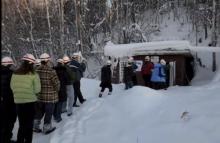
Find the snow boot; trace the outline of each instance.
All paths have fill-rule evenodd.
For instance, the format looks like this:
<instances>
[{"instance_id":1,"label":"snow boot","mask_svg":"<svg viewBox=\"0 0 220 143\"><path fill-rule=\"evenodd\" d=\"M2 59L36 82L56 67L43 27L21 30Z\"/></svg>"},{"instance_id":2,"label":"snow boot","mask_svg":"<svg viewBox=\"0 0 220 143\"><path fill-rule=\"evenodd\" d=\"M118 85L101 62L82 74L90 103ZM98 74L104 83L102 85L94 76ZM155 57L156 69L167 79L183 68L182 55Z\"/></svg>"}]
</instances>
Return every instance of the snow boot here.
<instances>
[{"instance_id":1,"label":"snow boot","mask_svg":"<svg viewBox=\"0 0 220 143\"><path fill-rule=\"evenodd\" d=\"M43 131L39 128L33 128L33 132L37 133L41 133Z\"/></svg>"},{"instance_id":2,"label":"snow boot","mask_svg":"<svg viewBox=\"0 0 220 143\"><path fill-rule=\"evenodd\" d=\"M102 96L101 92L99 95L100 99Z\"/></svg>"},{"instance_id":3,"label":"snow boot","mask_svg":"<svg viewBox=\"0 0 220 143\"><path fill-rule=\"evenodd\" d=\"M11 140L10 139L10 143L17 143L17 141Z\"/></svg>"},{"instance_id":4,"label":"snow boot","mask_svg":"<svg viewBox=\"0 0 220 143\"><path fill-rule=\"evenodd\" d=\"M59 118L54 120L58 123L62 121L62 118Z\"/></svg>"},{"instance_id":5,"label":"snow boot","mask_svg":"<svg viewBox=\"0 0 220 143\"><path fill-rule=\"evenodd\" d=\"M81 107L77 104L73 104L73 107Z\"/></svg>"},{"instance_id":6,"label":"snow boot","mask_svg":"<svg viewBox=\"0 0 220 143\"><path fill-rule=\"evenodd\" d=\"M43 131L40 129L40 120L34 120L34 123L33 132L39 133Z\"/></svg>"},{"instance_id":7,"label":"snow boot","mask_svg":"<svg viewBox=\"0 0 220 143\"><path fill-rule=\"evenodd\" d=\"M68 113L67 116L71 116L72 114L73 113Z\"/></svg>"},{"instance_id":8,"label":"snow boot","mask_svg":"<svg viewBox=\"0 0 220 143\"><path fill-rule=\"evenodd\" d=\"M52 125L50 124L45 124L43 128L43 132L44 134L48 134L52 132L56 129L56 127L52 127Z\"/></svg>"},{"instance_id":9,"label":"snow boot","mask_svg":"<svg viewBox=\"0 0 220 143\"><path fill-rule=\"evenodd\" d=\"M87 99L83 98L82 102L79 103L83 104L86 100Z\"/></svg>"}]
</instances>

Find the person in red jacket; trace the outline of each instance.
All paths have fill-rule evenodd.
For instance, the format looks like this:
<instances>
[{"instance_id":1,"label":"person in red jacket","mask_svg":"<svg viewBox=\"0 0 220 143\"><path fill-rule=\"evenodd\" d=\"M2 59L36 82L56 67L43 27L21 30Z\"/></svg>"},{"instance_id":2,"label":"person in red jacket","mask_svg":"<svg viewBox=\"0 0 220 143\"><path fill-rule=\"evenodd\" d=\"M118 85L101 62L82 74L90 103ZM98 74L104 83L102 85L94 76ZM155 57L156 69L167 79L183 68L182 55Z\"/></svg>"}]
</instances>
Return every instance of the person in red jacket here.
<instances>
[{"instance_id":1,"label":"person in red jacket","mask_svg":"<svg viewBox=\"0 0 220 143\"><path fill-rule=\"evenodd\" d=\"M151 84L151 79L152 69L154 68L154 64L150 61L150 57L148 56L146 56L145 59L144 63L141 69L141 73L145 83L145 86L149 87L153 86Z\"/></svg>"}]
</instances>

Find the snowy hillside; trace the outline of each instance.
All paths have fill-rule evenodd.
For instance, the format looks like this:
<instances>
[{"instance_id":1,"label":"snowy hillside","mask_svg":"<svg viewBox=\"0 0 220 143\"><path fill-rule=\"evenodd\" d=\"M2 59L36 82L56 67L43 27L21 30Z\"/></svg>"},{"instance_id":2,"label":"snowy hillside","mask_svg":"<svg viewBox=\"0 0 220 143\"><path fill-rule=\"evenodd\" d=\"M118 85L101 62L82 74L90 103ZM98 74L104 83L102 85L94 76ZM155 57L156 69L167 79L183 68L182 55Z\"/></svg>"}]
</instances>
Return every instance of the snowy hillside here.
<instances>
[{"instance_id":1,"label":"snowy hillside","mask_svg":"<svg viewBox=\"0 0 220 143\"><path fill-rule=\"evenodd\" d=\"M99 89L99 81L87 79L82 79L82 91L87 100L87 102L78 108L74 108L74 115L68 118L66 114L62 114L63 121L57 124L55 122L57 129L49 135L37 134L35 132L33 142L36 143L89 143L144 143L148 142L153 143L219 143L220 139L219 135L220 129L220 103L219 105L220 98L219 94L220 90L219 86L220 84L219 74L216 74L216 77L208 84L200 86L177 87L179 86L172 87L167 90L162 90L156 91L145 87L137 86L126 91L125 92L123 84L116 85L112 86L114 90L112 95L107 95L107 90L103 98L98 98Z\"/></svg>"}]
</instances>

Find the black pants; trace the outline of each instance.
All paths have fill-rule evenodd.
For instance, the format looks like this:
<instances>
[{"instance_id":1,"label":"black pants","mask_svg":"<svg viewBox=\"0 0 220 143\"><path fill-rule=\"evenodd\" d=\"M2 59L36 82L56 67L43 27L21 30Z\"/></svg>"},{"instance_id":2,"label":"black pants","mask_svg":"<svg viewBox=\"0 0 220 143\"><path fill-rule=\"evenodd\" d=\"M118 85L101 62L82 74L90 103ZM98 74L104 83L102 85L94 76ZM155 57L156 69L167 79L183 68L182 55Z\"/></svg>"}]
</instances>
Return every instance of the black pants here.
<instances>
[{"instance_id":1,"label":"black pants","mask_svg":"<svg viewBox=\"0 0 220 143\"><path fill-rule=\"evenodd\" d=\"M112 84L111 83L101 82L100 86L101 88L101 92L104 92L105 88L108 88L110 93L111 91L112 93L113 88L112 90Z\"/></svg>"},{"instance_id":2,"label":"black pants","mask_svg":"<svg viewBox=\"0 0 220 143\"><path fill-rule=\"evenodd\" d=\"M17 115L16 112L16 107L14 103L0 103L1 105L0 104L1 108L0 111L1 115L0 122L1 126L0 124L0 142L3 143L10 143L11 139L13 134L12 133L14 126L14 124L16 120Z\"/></svg>"},{"instance_id":3,"label":"black pants","mask_svg":"<svg viewBox=\"0 0 220 143\"><path fill-rule=\"evenodd\" d=\"M129 82L125 82L125 90L126 90L133 87L133 85L134 85L132 81L127 81Z\"/></svg>"},{"instance_id":4,"label":"black pants","mask_svg":"<svg viewBox=\"0 0 220 143\"><path fill-rule=\"evenodd\" d=\"M145 86L150 87L152 87L151 79L151 75L143 75L143 79L144 79Z\"/></svg>"},{"instance_id":5,"label":"black pants","mask_svg":"<svg viewBox=\"0 0 220 143\"><path fill-rule=\"evenodd\" d=\"M35 107L36 109L35 119L39 121L41 121L41 120L44 116L44 124L51 124L52 116L54 112L55 103L38 102L37 102Z\"/></svg>"},{"instance_id":6,"label":"black pants","mask_svg":"<svg viewBox=\"0 0 220 143\"><path fill-rule=\"evenodd\" d=\"M55 121L56 120L60 120L61 118L62 120L61 115L62 110L63 102L60 101L55 104L54 112L53 113Z\"/></svg>"},{"instance_id":7,"label":"black pants","mask_svg":"<svg viewBox=\"0 0 220 143\"><path fill-rule=\"evenodd\" d=\"M17 143L32 143L33 131L33 126L35 110L35 102L31 102L33 103L16 104L17 109L17 113L19 122L19 127L17 137Z\"/></svg>"},{"instance_id":8,"label":"black pants","mask_svg":"<svg viewBox=\"0 0 220 143\"><path fill-rule=\"evenodd\" d=\"M132 77L132 79L133 85L137 85L137 78L135 73Z\"/></svg>"},{"instance_id":9,"label":"black pants","mask_svg":"<svg viewBox=\"0 0 220 143\"><path fill-rule=\"evenodd\" d=\"M155 90L161 89L165 89L166 87L166 83L164 82L153 82L152 85L153 89L157 89Z\"/></svg>"},{"instance_id":10,"label":"black pants","mask_svg":"<svg viewBox=\"0 0 220 143\"><path fill-rule=\"evenodd\" d=\"M84 99L81 92L80 85L80 81L76 81L73 83L74 93L74 103L72 104L76 104L77 100L78 97L80 103L83 103Z\"/></svg>"}]
</instances>

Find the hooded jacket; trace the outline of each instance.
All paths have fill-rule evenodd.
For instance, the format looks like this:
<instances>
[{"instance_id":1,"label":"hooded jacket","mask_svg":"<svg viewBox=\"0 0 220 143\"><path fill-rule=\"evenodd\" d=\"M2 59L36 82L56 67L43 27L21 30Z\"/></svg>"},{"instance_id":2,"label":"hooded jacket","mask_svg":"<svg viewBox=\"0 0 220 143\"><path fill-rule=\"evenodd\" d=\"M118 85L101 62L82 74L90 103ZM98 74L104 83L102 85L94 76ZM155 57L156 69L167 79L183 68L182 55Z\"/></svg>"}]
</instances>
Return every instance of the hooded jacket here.
<instances>
[{"instance_id":1,"label":"hooded jacket","mask_svg":"<svg viewBox=\"0 0 220 143\"><path fill-rule=\"evenodd\" d=\"M151 80L153 82L166 82L166 76L164 71L164 67L159 63L158 63L154 65L154 68L152 73Z\"/></svg>"}]
</instances>

